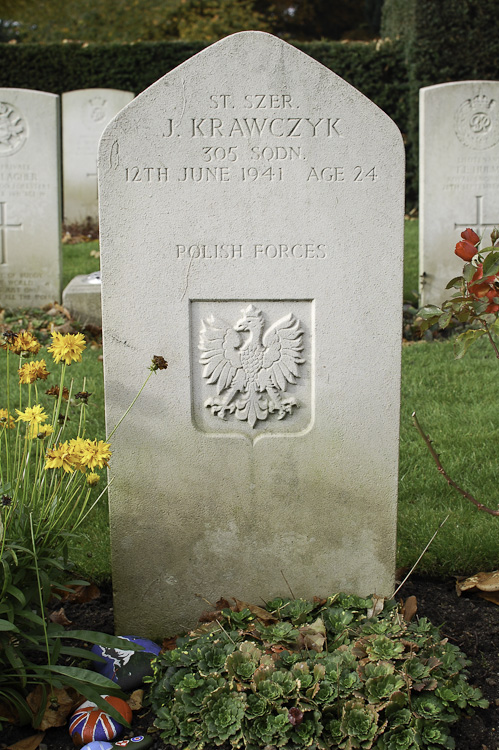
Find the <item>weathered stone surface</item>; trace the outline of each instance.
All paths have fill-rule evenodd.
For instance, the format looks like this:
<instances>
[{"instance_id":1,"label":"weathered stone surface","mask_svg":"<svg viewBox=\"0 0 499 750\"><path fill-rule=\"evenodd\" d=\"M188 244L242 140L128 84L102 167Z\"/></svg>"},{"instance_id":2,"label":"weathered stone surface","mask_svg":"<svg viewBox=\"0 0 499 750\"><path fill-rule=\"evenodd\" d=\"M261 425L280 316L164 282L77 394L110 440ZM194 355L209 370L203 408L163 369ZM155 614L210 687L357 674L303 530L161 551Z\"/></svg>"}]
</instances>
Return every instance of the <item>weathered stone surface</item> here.
<instances>
[{"instance_id":1,"label":"weathered stone surface","mask_svg":"<svg viewBox=\"0 0 499 750\"><path fill-rule=\"evenodd\" d=\"M25 89L2 88L0 92L0 303L2 307L42 306L55 300L60 301L61 285L61 245L59 131L59 98L53 94Z\"/></svg>"},{"instance_id":2,"label":"weathered stone surface","mask_svg":"<svg viewBox=\"0 0 499 750\"><path fill-rule=\"evenodd\" d=\"M93 88L66 92L62 96L63 156L63 179L64 219L66 223L83 222L89 217L93 220L98 220L97 169L96 165L99 140L106 126L116 114L134 98L133 92L110 89Z\"/></svg>"},{"instance_id":3,"label":"weathered stone surface","mask_svg":"<svg viewBox=\"0 0 499 750\"><path fill-rule=\"evenodd\" d=\"M499 226L499 82L478 80L446 83L420 89L420 291L422 304L438 304L453 294L444 288L452 278L461 274L463 263L453 252L462 230L471 226L490 246L490 233L494 226Z\"/></svg>"},{"instance_id":4,"label":"weathered stone surface","mask_svg":"<svg viewBox=\"0 0 499 750\"><path fill-rule=\"evenodd\" d=\"M85 275L79 275L73 278L63 291L63 306L66 307L73 317L78 319L81 324L85 325L89 324L100 327L102 325L101 302L101 278L100 271Z\"/></svg>"},{"instance_id":5,"label":"weathered stone surface","mask_svg":"<svg viewBox=\"0 0 499 750\"><path fill-rule=\"evenodd\" d=\"M153 354L168 358L169 370L156 373L133 411L114 436L110 496L115 611L118 631L160 637L192 625L206 605L197 595L215 602L221 594L256 602L289 593L287 581L296 596L326 595L338 590L385 595L393 591L397 485L404 181L402 140L396 126L382 111L334 73L283 41L261 32L243 32L222 40L178 67L137 97L106 129L100 146L101 246L107 425L111 430L137 392Z\"/></svg>"}]
</instances>

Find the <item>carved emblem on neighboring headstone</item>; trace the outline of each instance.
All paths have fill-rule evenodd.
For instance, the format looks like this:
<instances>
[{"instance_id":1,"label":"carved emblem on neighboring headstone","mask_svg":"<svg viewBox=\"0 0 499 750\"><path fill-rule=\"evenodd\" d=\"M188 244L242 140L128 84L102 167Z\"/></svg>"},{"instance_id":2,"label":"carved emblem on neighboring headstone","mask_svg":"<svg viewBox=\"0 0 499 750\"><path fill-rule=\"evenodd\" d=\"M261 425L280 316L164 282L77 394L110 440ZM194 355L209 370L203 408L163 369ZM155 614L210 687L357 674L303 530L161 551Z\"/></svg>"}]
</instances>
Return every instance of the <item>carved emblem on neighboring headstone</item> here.
<instances>
[{"instance_id":1,"label":"carved emblem on neighboring headstone","mask_svg":"<svg viewBox=\"0 0 499 750\"><path fill-rule=\"evenodd\" d=\"M105 99L101 97L95 97L92 99L90 99L87 105L87 113L89 118L92 122L97 123L102 122L106 116L106 109L107 103Z\"/></svg>"},{"instance_id":2,"label":"carved emblem on neighboring headstone","mask_svg":"<svg viewBox=\"0 0 499 750\"><path fill-rule=\"evenodd\" d=\"M270 413L276 412L279 420L292 412L292 408L299 405L294 397L284 395L289 383L294 384L299 376L299 366L306 361L301 357L303 333L298 319L290 312L264 331L265 323L262 311L251 304L241 311L243 315L232 327L211 316L202 322L199 347L202 352L199 362L204 366L203 375L209 384L215 386L217 395L205 401L205 406L210 407L213 414L225 420L226 411L242 421L247 421L253 428L258 420L265 420Z\"/></svg>"},{"instance_id":3,"label":"carved emblem on neighboring headstone","mask_svg":"<svg viewBox=\"0 0 499 750\"><path fill-rule=\"evenodd\" d=\"M27 136L27 127L26 122L18 109L9 103L5 102L0 102L0 156L9 156L19 150L25 143Z\"/></svg>"},{"instance_id":4,"label":"carved emblem on neighboring headstone","mask_svg":"<svg viewBox=\"0 0 499 750\"><path fill-rule=\"evenodd\" d=\"M457 110L455 116L455 132L460 141L465 145L475 149L487 149L499 143L499 129L497 105L494 99L489 99L485 94L479 94L464 101Z\"/></svg>"}]
</instances>

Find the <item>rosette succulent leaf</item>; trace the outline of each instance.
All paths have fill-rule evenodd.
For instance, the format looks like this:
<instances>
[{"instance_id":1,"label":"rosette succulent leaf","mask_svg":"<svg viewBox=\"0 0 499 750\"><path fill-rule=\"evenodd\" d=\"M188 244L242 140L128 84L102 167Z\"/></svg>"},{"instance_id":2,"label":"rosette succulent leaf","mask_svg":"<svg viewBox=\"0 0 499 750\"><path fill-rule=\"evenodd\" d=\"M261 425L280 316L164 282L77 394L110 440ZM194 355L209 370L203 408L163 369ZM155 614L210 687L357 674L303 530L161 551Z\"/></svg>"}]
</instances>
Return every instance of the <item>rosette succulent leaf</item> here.
<instances>
[{"instance_id":1,"label":"rosette succulent leaf","mask_svg":"<svg viewBox=\"0 0 499 750\"><path fill-rule=\"evenodd\" d=\"M238 650L228 656L226 662L226 668L229 675L230 676L239 680L251 680L258 666L258 662L253 660L251 654L242 652Z\"/></svg>"},{"instance_id":2,"label":"rosette succulent leaf","mask_svg":"<svg viewBox=\"0 0 499 750\"><path fill-rule=\"evenodd\" d=\"M223 744L230 737L239 734L246 706L246 697L245 693L231 691L227 686L217 689L205 699L201 713L203 734L217 745Z\"/></svg>"},{"instance_id":3,"label":"rosette succulent leaf","mask_svg":"<svg viewBox=\"0 0 499 750\"><path fill-rule=\"evenodd\" d=\"M353 700L348 701L344 704L341 722L341 730L348 739L347 743L342 743L342 746L352 748L362 748L366 750L371 748L378 729L378 713L372 705L365 704L361 701Z\"/></svg>"},{"instance_id":4,"label":"rosette succulent leaf","mask_svg":"<svg viewBox=\"0 0 499 750\"><path fill-rule=\"evenodd\" d=\"M288 744L289 737L293 730L293 726L289 720L288 710L283 708L268 714L264 716L258 717L248 723L247 732L248 738L260 747L265 746L270 746L281 747Z\"/></svg>"},{"instance_id":5,"label":"rosette succulent leaf","mask_svg":"<svg viewBox=\"0 0 499 750\"><path fill-rule=\"evenodd\" d=\"M381 635L376 637L371 637L366 644L366 651L371 659L394 659L401 658L405 648L404 644L397 640L393 640L385 635Z\"/></svg>"}]
</instances>

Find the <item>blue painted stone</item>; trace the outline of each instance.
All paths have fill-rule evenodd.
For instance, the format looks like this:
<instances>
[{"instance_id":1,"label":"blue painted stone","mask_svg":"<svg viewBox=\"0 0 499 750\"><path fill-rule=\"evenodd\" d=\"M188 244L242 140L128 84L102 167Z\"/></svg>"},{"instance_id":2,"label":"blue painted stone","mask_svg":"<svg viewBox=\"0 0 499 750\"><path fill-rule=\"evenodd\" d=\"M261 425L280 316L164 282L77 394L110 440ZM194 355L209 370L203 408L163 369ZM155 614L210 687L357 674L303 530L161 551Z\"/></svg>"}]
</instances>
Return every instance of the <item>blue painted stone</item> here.
<instances>
[{"instance_id":1,"label":"blue painted stone","mask_svg":"<svg viewBox=\"0 0 499 750\"><path fill-rule=\"evenodd\" d=\"M152 675L151 659L160 653L160 647L151 640L129 636L120 636L124 642L124 649L119 649L94 645L90 651L104 658L106 662L95 662L95 669L119 685L124 691L133 690L141 685L144 677ZM143 646L145 651L135 652L126 649L126 640Z\"/></svg>"},{"instance_id":2,"label":"blue painted stone","mask_svg":"<svg viewBox=\"0 0 499 750\"><path fill-rule=\"evenodd\" d=\"M120 748L128 748L128 750L144 750L152 745L153 741L152 737L145 735L140 735L127 740L126 739L111 743L112 742L94 741L89 743L80 749L83 750L112 750Z\"/></svg>"}]
</instances>

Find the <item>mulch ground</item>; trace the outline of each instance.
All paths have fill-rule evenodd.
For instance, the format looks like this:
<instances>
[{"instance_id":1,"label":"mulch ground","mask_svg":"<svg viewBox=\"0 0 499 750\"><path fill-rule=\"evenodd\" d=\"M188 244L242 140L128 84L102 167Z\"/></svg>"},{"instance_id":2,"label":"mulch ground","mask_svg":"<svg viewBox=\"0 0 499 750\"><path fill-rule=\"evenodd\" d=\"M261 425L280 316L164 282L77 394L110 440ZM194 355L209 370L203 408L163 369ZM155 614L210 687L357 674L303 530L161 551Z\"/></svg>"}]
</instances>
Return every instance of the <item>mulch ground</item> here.
<instances>
[{"instance_id":1,"label":"mulch ground","mask_svg":"<svg viewBox=\"0 0 499 750\"><path fill-rule=\"evenodd\" d=\"M418 605L418 616L427 616L436 626L442 626L442 634L464 651L472 661L470 669L470 683L480 688L490 703L488 710L477 710L472 717L463 719L452 728L457 750L499 750L499 606L476 597L456 596L454 580L439 581L413 577L404 586L399 595L404 598L415 594ZM74 628L94 630L109 633L113 632L112 594L109 588L103 588L99 598L86 604L65 604L64 609ZM74 746L65 727L47 731L43 743L47 750L74 750ZM8 727L2 733L0 740L0 750L4 750L14 743L33 734L33 730L28 728ZM154 717L144 708L134 714L133 733L125 736L145 734L152 724ZM164 750L169 747L157 738L151 750Z\"/></svg>"}]
</instances>

